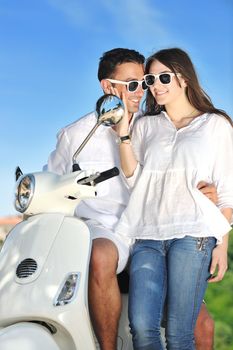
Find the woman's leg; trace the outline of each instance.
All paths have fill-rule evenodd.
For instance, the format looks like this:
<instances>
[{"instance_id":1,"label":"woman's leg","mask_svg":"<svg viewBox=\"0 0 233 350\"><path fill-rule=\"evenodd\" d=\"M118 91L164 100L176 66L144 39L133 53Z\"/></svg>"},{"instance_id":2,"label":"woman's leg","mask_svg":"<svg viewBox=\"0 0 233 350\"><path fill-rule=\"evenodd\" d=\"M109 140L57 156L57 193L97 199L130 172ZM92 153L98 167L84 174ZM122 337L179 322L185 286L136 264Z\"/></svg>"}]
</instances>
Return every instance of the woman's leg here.
<instances>
[{"instance_id":1,"label":"woman's leg","mask_svg":"<svg viewBox=\"0 0 233 350\"><path fill-rule=\"evenodd\" d=\"M195 349L194 340L194 329L196 321L202 302L207 285L207 280L210 276L209 269L212 251L215 245L216 239L211 237L207 238L196 238L187 236L181 239L171 240L167 255L168 284L167 299L167 309L168 307L166 337L169 350L187 350Z\"/></svg>"},{"instance_id":2,"label":"woman's leg","mask_svg":"<svg viewBox=\"0 0 233 350\"><path fill-rule=\"evenodd\" d=\"M134 350L159 350L163 349L160 336L160 325L166 291L166 269L165 260L164 243L160 241L146 240L137 240L132 251L130 266L129 304L129 316L131 331L133 338Z\"/></svg>"}]
</instances>

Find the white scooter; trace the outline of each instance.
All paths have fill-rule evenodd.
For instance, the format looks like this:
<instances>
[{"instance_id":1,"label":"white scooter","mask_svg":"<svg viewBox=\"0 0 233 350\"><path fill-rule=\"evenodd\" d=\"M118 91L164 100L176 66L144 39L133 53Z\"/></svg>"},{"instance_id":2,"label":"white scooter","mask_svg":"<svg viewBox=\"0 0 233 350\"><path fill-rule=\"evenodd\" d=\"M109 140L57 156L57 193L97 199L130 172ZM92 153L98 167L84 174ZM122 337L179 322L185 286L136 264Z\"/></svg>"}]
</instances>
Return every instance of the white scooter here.
<instances>
[{"instance_id":1,"label":"white scooter","mask_svg":"<svg viewBox=\"0 0 233 350\"><path fill-rule=\"evenodd\" d=\"M117 167L102 173L94 173L90 171L82 171L75 162L75 158L100 124L109 125L115 124L121 119L124 109L122 101L112 94L102 97L97 103L98 120L96 125L92 130L74 155L73 172L62 176L47 172L40 172L23 175L18 168L15 201L16 209L25 215L26 219L14 227L8 235L0 253L0 350L91 350L98 349L98 343L94 335L89 315L87 295L89 263L92 242L90 232L85 222L73 216L74 210L78 203L85 198L91 198L96 196L96 184L118 174ZM128 327L127 308L127 293L123 297L123 308L119 328L117 350L129 350L133 349Z\"/></svg>"}]
</instances>

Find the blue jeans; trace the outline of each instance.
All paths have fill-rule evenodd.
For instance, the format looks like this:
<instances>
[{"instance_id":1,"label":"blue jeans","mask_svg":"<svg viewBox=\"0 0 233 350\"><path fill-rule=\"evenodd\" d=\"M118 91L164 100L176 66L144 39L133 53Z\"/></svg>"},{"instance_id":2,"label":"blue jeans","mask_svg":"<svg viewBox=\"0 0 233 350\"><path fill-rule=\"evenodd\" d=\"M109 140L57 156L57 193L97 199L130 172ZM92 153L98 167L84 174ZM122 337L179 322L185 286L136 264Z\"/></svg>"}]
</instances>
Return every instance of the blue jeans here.
<instances>
[{"instance_id":1,"label":"blue jeans","mask_svg":"<svg viewBox=\"0 0 233 350\"><path fill-rule=\"evenodd\" d=\"M131 332L133 337L134 350L159 350L163 349L160 334L160 327L163 314L165 300L166 298L166 335L167 349L172 350L188 350L195 349L194 340L194 330L196 321L202 302L207 285L207 281L210 275L209 270L211 259L212 251L216 243L216 239L212 237L204 238L198 238L187 236L181 239L173 239L164 241L148 240L137 240L132 250L130 268L129 307L129 316Z\"/></svg>"}]
</instances>

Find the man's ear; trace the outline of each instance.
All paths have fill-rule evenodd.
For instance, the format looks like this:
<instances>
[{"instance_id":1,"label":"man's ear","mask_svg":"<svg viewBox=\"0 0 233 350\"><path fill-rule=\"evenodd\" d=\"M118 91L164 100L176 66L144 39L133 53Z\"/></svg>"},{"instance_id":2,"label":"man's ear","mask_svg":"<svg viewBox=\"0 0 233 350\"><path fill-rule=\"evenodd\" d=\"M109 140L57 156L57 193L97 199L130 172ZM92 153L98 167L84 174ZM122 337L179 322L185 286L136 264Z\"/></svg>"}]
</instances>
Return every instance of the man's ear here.
<instances>
[{"instance_id":1,"label":"man's ear","mask_svg":"<svg viewBox=\"0 0 233 350\"><path fill-rule=\"evenodd\" d=\"M111 84L108 80L104 79L102 79L100 83L103 90L105 94L111 94L111 89L110 91Z\"/></svg>"}]
</instances>

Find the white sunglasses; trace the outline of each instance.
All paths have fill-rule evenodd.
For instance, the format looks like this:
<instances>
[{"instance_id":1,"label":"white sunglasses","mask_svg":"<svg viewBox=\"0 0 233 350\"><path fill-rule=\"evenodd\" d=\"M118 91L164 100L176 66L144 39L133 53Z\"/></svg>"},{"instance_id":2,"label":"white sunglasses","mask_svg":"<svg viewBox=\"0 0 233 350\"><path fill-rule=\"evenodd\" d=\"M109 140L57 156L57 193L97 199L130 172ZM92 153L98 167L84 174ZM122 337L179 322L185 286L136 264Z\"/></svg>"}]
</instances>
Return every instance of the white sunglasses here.
<instances>
[{"instance_id":1,"label":"white sunglasses","mask_svg":"<svg viewBox=\"0 0 233 350\"><path fill-rule=\"evenodd\" d=\"M181 76L181 74L180 73L176 73L176 74L172 72L164 72L166 73L153 74L151 73L144 75L145 83L148 87L150 87L154 85L157 79L159 79L160 83L164 85L167 85L171 83L173 77L176 76Z\"/></svg>"},{"instance_id":2,"label":"white sunglasses","mask_svg":"<svg viewBox=\"0 0 233 350\"><path fill-rule=\"evenodd\" d=\"M140 85L144 91L147 90L147 86L145 82L145 80L140 81L136 80L128 81L123 81L111 79L105 79L108 81L112 83L115 83L125 85L127 86L127 91L132 93L136 91L139 87Z\"/></svg>"}]
</instances>

